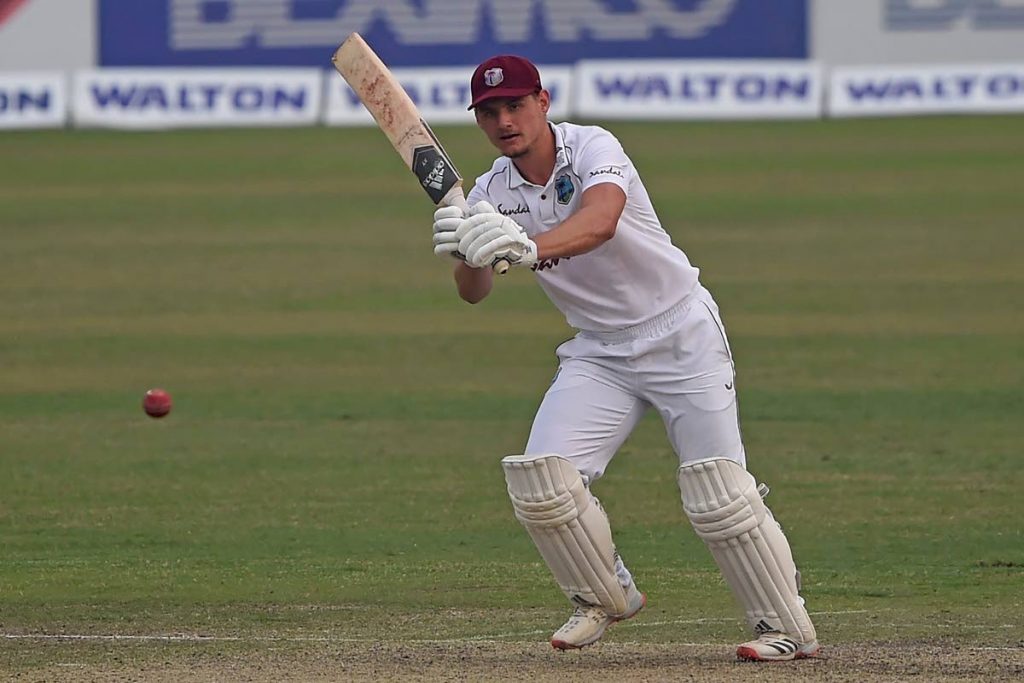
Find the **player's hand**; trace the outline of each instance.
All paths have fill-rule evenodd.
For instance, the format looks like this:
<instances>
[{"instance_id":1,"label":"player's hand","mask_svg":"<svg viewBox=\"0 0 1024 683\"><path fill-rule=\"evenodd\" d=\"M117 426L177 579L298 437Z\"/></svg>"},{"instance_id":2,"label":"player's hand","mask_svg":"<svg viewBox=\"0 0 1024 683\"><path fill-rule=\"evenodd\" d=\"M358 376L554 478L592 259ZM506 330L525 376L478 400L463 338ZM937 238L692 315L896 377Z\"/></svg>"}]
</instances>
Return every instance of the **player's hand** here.
<instances>
[{"instance_id":1,"label":"player's hand","mask_svg":"<svg viewBox=\"0 0 1024 683\"><path fill-rule=\"evenodd\" d=\"M459 238L458 251L465 255L466 264L476 268L490 266L500 259L506 260L511 265L531 266L537 262L537 245L527 235L525 229L512 219L497 212L487 202L481 202L470 209L470 216L459 225L455 235Z\"/></svg>"},{"instance_id":2,"label":"player's hand","mask_svg":"<svg viewBox=\"0 0 1024 683\"><path fill-rule=\"evenodd\" d=\"M453 206L439 208L434 212L433 237L434 253L439 256L451 256L460 259L464 256L458 252L459 239L456 235L456 231L465 218L462 209Z\"/></svg>"}]
</instances>

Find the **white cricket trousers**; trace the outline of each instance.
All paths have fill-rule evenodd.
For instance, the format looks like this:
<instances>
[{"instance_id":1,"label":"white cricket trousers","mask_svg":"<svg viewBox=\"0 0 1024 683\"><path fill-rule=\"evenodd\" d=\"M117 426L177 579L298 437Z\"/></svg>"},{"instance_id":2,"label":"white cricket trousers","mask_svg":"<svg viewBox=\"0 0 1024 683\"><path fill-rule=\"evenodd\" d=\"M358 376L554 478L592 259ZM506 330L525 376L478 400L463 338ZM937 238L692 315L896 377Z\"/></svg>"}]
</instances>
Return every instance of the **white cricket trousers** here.
<instances>
[{"instance_id":1,"label":"white cricket trousers","mask_svg":"<svg viewBox=\"0 0 1024 683\"><path fill-rule=\"evenodd\" d=\"M713 457L730 458L745 467L745 455L739 428L733 360L717 306L710 293L699 284L680 304L644 323L613 333L581 332L558 347L559 369L535 416L525 453L530 454L556 453L568 459L590 483L599 478L647 409L653 407L663 419L669 439L681 463Z\"/></svg>"}]
</instances>

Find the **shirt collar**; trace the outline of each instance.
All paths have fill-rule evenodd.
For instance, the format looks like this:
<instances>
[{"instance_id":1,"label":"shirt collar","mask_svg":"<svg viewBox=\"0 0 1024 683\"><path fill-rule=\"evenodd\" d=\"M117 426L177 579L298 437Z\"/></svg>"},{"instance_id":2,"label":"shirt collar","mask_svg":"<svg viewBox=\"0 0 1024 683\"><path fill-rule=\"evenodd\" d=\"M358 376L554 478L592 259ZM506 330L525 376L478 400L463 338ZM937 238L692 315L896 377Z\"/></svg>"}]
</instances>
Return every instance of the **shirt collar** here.
<instances>
[{"instance_id":1,"label":"shirt collar","mask_svg":"<svg viewBox=\"0 0 1024 683\"><path fill-rule=\"evenodd\" d=\"M569 150L565 147L563 134L560 128L549 121L548 124L553 133L556 154L554 167L551 178L555 177L556 173L563 167L569 165L571 160ZM509 172L508 175L508 189L513 189L526 184L533 185L529 181L522 177L518 169L511 159L508 159Z\"/></svg>"}]
</instances>

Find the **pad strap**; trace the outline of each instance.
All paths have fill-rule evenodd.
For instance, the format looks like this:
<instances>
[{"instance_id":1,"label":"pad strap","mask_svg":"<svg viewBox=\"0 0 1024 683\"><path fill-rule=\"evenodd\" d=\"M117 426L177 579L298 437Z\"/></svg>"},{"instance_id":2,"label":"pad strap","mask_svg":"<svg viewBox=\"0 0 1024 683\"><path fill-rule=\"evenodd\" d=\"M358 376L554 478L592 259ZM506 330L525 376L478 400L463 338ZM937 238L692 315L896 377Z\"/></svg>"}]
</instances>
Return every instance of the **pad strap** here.
<instances>
[{"instance_id":1,"label":"pad strap","mask_svg":"<svg viewBox=\"0 0 1024 683\"><path fill-rule=\"evenodd\" d=\"M585 485L580 474L568 460L556 455L507 456L502 461L510 498L517 518L526 529L565 595L575 604L586 606L599 606L611 616L624 615L628 608L627 594L615 573L615 553L610 526L604 511Z\"/></svg>"},{"instance_id":2,"label":"pad strap","mask_svg":"<svg viewBox=\"0 0 1024 683\"><path fill-rule=\"evenodd\" d=\"M748 622L755 632L779 631L804 643L815 641L816 633L799 593L798 576L788 540L764 503L753 476L735 461L718 458L689 463L679 468L679 482L684 509L698 535L707 545L733 593L743 608Z\"/></svg>"}]
</instances>

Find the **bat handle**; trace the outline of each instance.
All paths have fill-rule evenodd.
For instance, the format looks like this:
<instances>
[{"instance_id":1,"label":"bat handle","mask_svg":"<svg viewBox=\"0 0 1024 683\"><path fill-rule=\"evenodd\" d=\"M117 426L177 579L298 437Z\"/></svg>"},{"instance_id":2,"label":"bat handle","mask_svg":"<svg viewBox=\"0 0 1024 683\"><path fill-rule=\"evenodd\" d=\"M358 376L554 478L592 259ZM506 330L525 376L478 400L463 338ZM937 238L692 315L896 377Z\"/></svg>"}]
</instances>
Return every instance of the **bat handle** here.
<instances>
[{"instance_id":1,"label":"bat handle","mask_svg":"<svg viewBox=\"0 0 1024 683\"><path fill-rule=\"evenodd\" d=\"M460 209L464 215L468 213L469 208L464 196L460 187L454 187L450 193L443 198L441 203L450 206L454 206Z\"/></svg>"},{"instance_id":2,"label":"bat handle","mask_svg":"<svg viewBox=\"0 0 1024 683\"><path fill-rule=\"evenodd\" d=\"M457 187L441 201L447 205L454 206L462 210L464 214L468 214L469 208L461 189ZM491 267L493 272L499 275L505 275L509 269L510 263L505 259L496 259Z\"/></svg>"}]
</instances>

